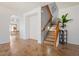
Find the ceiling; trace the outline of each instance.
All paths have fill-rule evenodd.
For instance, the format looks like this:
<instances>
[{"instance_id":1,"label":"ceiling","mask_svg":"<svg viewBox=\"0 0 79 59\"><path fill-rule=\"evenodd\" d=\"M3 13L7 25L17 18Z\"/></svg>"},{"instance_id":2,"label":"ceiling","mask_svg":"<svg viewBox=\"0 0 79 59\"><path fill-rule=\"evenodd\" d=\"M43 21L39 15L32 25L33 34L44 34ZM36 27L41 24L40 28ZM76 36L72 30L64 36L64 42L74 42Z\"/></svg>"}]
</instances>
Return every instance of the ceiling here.
<instances>
[{"instance_id":1,"label":"ceiling","mask_svg":"<svg viewBox=\"0 0 79 59\"><path fill-rule=\"evenodd\" d=\"M43 6L50 3L48 2L0 2L0 6L2 6L10 9L18 13L21 13L28 12L28 11L40 6Z\"/></svg>"},{"instance_id":2,"label":"ceiling","mask_svg":"<svg viewBox=\"0 0 79 59\"><path fill-rule=\"evenodd\" d=\"M59 10L60 9L70 7L77 5L79 5L79 2L56 2L56 4Z\"/></svg>"},{"instance_id":3,"label":"ceiling","mask_svg":"<svg viewBox=\"0 0 79 59\"><path fill-rule=\"evenodd\" d=\"M0 2L0 6L13 10L15 12L20 13L24 13L29 11L37 7L46 5L47 4L52 3L50 2ZM79 5L79 2L56 2L56 4L59 9L68 7L72 6ZM53 6L53 3L52 4Z\"/></svg>"}]
</instances>

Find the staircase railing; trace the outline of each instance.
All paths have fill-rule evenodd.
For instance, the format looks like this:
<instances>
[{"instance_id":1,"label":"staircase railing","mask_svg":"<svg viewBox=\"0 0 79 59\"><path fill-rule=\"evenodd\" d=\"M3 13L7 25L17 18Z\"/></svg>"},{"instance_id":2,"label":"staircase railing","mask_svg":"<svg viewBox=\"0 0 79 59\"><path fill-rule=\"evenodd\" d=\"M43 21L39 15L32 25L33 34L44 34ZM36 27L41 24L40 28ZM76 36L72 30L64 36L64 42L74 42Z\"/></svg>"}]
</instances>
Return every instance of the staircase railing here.
<instances>
[{"instance_id":1,"label":"staircase railing","mask_svg":"<svg viewBox=\"0 0 79 59\"><path fill-rule=\"evenodd\" d=\"M45 30L46 32L46 33L44 37L45 40L47 36L49 31L48 30L46 31L47 28L52 20L52 15L50 9L48 5L41 7L44 8L47 10L48 16L48 20L44 27L41 31L42 31L42 34Z\"/></svg>"},{"instance_id":2,"label":"staircase railing","mask_svg":"<svg viewBox=\"0 0 79 59\"><path fill-rule=\"evenodd\" d=\"M42 31L46 31L45 30L50 22L52 21L52 15L50 9L48 5L45 6L41 8L45 8L47 10L48 14L48 18L49 18L47 22L42 30Z\"/></svg>"},{"instance_id":3,"label":"staircase railing","mask_svg":"<svg viewBox=\"0 0 79 59\"><path fill-rule=\"evenodd\" d=\"M57 21L56 28L55 35L56 33L55 38L55 47L57 47L57 41L60 29L59 28L59 21Z\"/></svg>"},{"instance_id":4,"label":"staircase railing","mask_svg":"<svg viewBox=\"0 0 79 59\"><path fill-rule=\"evenodd\" d=\"M53 19L49 20L47 21L49 22L47 22L42 30L42 31L46 31L45 30L49 25L49 24L52 20Z\"/></svg>"}]
</instances>

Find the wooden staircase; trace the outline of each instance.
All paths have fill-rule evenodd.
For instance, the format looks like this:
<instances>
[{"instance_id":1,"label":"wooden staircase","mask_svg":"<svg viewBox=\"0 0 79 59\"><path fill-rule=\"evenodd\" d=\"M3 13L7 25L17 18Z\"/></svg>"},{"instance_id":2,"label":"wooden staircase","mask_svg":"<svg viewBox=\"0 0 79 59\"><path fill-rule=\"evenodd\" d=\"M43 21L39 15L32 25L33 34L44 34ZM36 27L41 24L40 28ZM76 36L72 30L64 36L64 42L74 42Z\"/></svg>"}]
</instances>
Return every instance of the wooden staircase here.
<instances>
[{"instance_id":1,"label":"wooden staircase","mask_svg":"<svg viewBox=\"0 0 79 59\"><path fill-rule=\"evenodd\" d=\"M55 29L56 30L49 31L45 40L44 39L44 43L45 45L57 47L56 44L57 44L57 40L59 32L59 22L57 22Z\"/></svg>"},{"instance_id":2,"label":"wooden staircase","mask_svg":"<svg viewBox=\"0 0 79 59\"><path fill-rule=\"evenodd\" d=\"M48 30L44 40L43 43L43 44L51 46L57 47L57 40L59 32L59 22L58 20L55 26L54 25L52 26L56 28L55 29L51 31ZM53 17L51 13L50 9L48 5L45 6L41 8L45 8L47 10L48 14L48 21L44 27L42 31L42 32L46 30L45 29L49 26L48 24L52 21L52 17Z\"/></svg>"}]
</instances>

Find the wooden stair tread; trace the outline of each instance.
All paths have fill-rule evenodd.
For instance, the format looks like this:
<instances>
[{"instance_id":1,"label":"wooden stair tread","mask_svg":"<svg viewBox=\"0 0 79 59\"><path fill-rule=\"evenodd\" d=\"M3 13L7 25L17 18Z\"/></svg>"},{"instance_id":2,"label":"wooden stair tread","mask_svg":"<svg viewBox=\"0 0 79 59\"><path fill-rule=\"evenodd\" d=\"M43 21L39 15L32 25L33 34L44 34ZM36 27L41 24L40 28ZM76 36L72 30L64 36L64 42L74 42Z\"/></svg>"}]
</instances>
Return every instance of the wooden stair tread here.
<instances>
[{"instance_id":1,"label":"wooden stair tread","mask_svg":"<svg viewBox=\"0 0 79 59\"><path fill-rule=\"evenodd\" d=\"M46 37L51 37L52 38L56 36L57 35L49 35Z\"/></svg>"},{"instance_id":2,"label":"wooden stair tread","mask_svg":"<svg viewBox=\"0 0 79 59\"><path fill-rule=\"evenodd\" d=\"M47 36L47 39L56 39L56 38L52 36L51 38L51 36Z\"/></svg>"},{"instance_id":3,"label":"wooden stair tread","mask_svg":"<svg viewBox=\"0 0 79 59\"><path fill-rule=\"evenodd\" d=\"M52 35L57 33L55 32L54 30L53 32L49 32L48 35Z\"/></svg>"},{"instance_id":4,"label":"wooden stair tread","mask_svg":"<svg viewBox=\"0 0 79 59\"><path fill-rule=\"evenodd\" d=\"M48 41L53 42L56 40L52 39L47 39L44 41Z\"/></svg>"},{"instance_id":5,"label":"wooden stair tread","mask_svg":"<svg viewBox=\"0 0 79 59\"><path fill-rule=\"evenodd\" d=\"M49 34L51 34L57 31L50 31Z\"/></svg>"},{"instance_id":6,"label":"wooden stair tread","mask_svg":"<svg viewBox=\"0 0 79 59\"><path fill-rule=\"evenodd\" d=\"M47 35L51 37L56 36L56 34L49 34Z\"/></svg>"},{"instance_id":7,"label":"wooden stair tread","mask_svg":"<svg viewBox=\"0 0 79 59\"><path fill-rule=\"evenodd\" d=\"M50 45L54 45L54 42L44 41L44 44Z\"/></svg>"}]
</instances>

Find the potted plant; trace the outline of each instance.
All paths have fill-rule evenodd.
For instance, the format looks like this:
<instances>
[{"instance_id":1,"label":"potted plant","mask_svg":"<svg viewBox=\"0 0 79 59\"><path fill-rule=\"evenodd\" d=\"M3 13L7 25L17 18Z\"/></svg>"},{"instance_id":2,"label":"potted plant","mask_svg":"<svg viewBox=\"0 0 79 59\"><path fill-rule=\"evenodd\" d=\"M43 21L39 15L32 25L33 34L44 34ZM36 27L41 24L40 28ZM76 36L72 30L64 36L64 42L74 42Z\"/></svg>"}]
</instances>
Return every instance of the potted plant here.
<instances>
[{"instance_id":1,"label":"potted plant","mask_svg":"<svg viewBox=\"0 0 79 59\"><path fill-rule=\"evenodd\" d=\"M68 13L67 13L63 15L62 15L60 20L61 26L62 29L60 33L61 33L62 40L59 41L63 44L64 42L64 30L67 30L65 29L67 22L69 22L71 19L66 18L68 17Z\"/></svg>"},{"instance_id":2,"label":"potted plant","mask_svg":"<svg viewBox=\"0 0 79 59\"><path fill-rule=\"evenodd\" d=\"M71 19L66 18L68 17L68 13L67 13L61 16L61 18L62 28L64 29L65 26L66 28L66 23L70 21Z\"/></svg>"}]
</instances>

